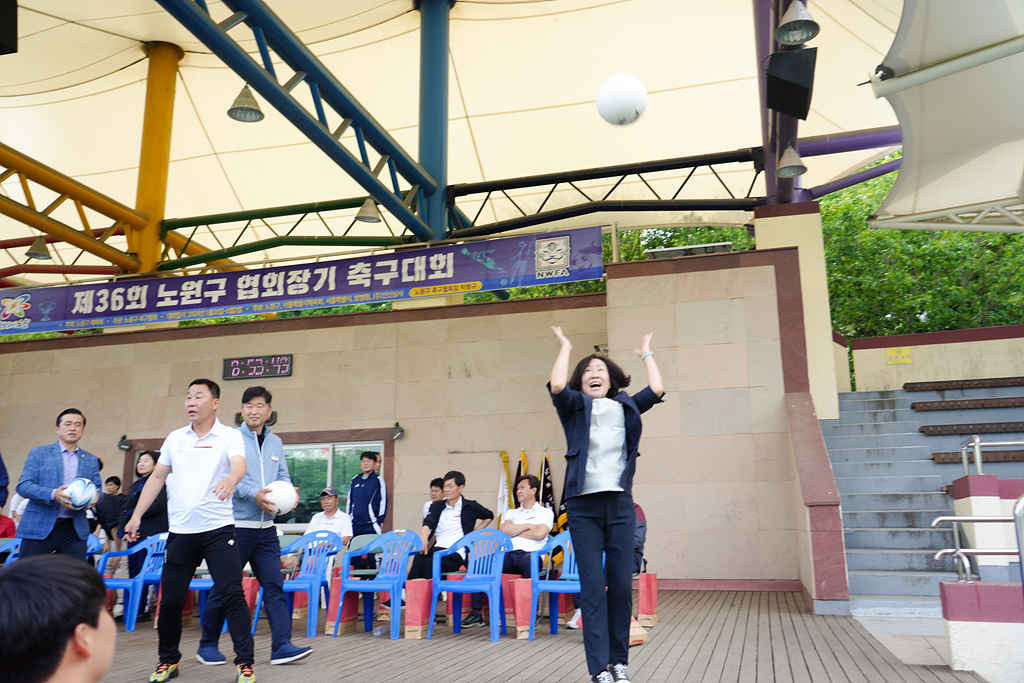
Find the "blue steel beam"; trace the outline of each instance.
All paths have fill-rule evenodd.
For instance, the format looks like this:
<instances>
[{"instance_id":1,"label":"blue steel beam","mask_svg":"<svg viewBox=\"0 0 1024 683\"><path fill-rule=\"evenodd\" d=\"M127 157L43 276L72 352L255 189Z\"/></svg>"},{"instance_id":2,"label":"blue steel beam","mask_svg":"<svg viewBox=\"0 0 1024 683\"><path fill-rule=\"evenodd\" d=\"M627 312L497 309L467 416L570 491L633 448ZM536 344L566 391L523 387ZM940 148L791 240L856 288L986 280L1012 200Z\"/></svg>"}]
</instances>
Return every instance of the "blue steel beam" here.
<instances>
[{"instance_id":1,"label":"blue steel beam","mask_svg":"<svg viewBox=\"0 0 1024 683\"><path fill-rule=\"evenodd\" d=\"M403 198L394 194L372 174L371 170L356 158L311 114L302 106L260 65L256 62L239 46L192 0L158 0L164 9L188 29L228 66L233 70L357 182L362 187L421 240L428 241L433 240L433 234L429 227L403 204ZM422 172L405 179L421 178L434 186L434 181ZM408 155L396 145L397 151L408 160ZM323 84L319 83L322 92Z\"/></svg>"},{"instance_id":2,"label":"blue steel beam","mask_svg":"<svg viewBox=\"0 0 1024 683\"><path fill-rule=\"evenodd\" d=\"M419 159L443 188L447 182L449 69L449 0L421 0L419 126ZM420 207L420 216L430 226L436 240L444 239L448 226L446 194L443 190L432 192L424 187L424 200Z\"/></svg>"},{"instance_id":3,"label":"blue steel beam","mask_svg":"<svg viewBox=\"0 0 1024 683\"><path fill-rule=\"evenodd\" d=\"M308 79L317 83L322 98L344 118L350 118L374 148L382 155L386 155L395 160L399 173L410 182L432 193L444 187L444 183L433 178L405 151L340 82L262 0L224 0L224 4L233 11L242 11L248 15L247 22L250 26L258 26L263 32L268 45L292 70L308 73ZM158 0L164 5L171 0Z\"/></svg>"},{"instance_id":4,"label":"blue steel beam","mask_svg":"<svg viewBox=\"0 0 1024 683\"><path fill-rule=\"evenodd\" d=\"M896 159L880 165L854 173L838 180L820 185L809 190L810 198L815 200L832 193L892 172L900 169L902 159Z\"/></svg>"}]
</instances>

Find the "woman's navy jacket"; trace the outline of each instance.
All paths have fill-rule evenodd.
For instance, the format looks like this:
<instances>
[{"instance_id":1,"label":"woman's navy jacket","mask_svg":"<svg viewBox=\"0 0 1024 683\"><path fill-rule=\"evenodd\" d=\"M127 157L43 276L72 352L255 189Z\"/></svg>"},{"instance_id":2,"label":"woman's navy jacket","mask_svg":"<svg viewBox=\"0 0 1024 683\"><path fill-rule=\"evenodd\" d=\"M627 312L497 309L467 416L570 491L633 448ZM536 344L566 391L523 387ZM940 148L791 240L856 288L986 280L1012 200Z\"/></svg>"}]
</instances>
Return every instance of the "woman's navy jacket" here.
<instances>
[{"instance_id":1,"label":"woman's navy jacket","mask_svg":"<svg viewBox=\"0 0 1024 683\"><path fill-rule=\"evenodd\" d=\"M565 455L567 465L564 489L566 499L580 494L583 490L590 439L590 427L593 398L567 386L558 394L551 395L567 438L567 451ZM632 396L621 390L611 399L623 404L625 423L627 460L620 482L623 491L630 494L632 485L642 428L641 415L662 400L648 386ZM547 386L550 394L550 382Z\"/></svg>"}]
</instances>

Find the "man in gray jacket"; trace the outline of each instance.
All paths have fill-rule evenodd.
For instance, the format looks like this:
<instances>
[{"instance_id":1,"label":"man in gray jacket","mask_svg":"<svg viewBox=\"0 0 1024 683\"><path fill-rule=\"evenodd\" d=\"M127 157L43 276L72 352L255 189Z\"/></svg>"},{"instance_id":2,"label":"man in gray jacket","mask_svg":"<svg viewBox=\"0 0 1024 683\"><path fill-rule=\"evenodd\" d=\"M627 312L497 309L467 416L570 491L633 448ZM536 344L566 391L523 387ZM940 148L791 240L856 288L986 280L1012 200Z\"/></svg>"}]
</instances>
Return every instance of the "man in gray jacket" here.
<instances>
[{"instance_id":1,"label":"man in gray jacket","mask_svg":"<svg viewBox=\"0 0 1024 683\"><path fill-rule=\"evenodd\" d=\"M247 388L242 397L243 425L239 428L246 448L247 469L245 476L235 488L233 496L235 532L242 564L248 563L264 591L263 602L272 633L271 665L285 664L305 658L312 653L312 648L294 646L291 642L292 618L284 592L281 572L280 546L274 521L274 506L265 498L273 481L291 482L284 457L282 440L265 425L273 412L270 392L260 386ZM224 620L224 612L215 590L210 594L202 621L203 631L196 658L205 665L222 665L226 660L217 647Z\"/></svg>"}]
</instances>

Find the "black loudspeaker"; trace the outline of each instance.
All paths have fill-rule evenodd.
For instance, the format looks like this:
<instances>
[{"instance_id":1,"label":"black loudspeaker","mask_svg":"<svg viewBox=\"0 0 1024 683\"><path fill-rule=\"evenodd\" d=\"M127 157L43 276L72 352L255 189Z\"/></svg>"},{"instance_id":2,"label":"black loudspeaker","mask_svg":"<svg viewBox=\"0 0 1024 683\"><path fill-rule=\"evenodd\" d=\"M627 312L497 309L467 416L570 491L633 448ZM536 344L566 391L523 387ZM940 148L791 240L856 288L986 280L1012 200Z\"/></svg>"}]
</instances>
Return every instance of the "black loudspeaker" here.
<instances>
[{"instance_id":1,"label":"black loudspeaker","mask_svg":"<svg viewBox=\"0 0 1024 683\"><path fill-rule=\"evenodd\" d=\"M798 50L778 52L770 56L767 74L767 106L776 111L805 121L811 104L816 56L816 47Z\"/></svg>"},{"instance_id":2,"label":"black loudspeaker","mask_svg":"<svg viewBox=\"0 0 1024 683\"><path fill-rule=\"evenodd\" d=\"M0 54L7 54L17 52L17 38L18 34L17 25L17 0L0 0Z\"/></svg>"}]
</instances>

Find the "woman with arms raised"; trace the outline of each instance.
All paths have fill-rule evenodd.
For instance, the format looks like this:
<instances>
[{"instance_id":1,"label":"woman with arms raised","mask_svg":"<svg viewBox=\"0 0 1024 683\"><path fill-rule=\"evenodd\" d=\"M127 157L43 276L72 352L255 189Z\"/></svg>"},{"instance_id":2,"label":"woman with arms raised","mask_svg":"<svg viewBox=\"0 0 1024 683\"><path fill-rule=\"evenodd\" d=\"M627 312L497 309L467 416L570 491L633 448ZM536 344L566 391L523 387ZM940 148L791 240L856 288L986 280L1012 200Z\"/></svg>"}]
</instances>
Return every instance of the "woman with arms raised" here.
<instances>
[{"instance_id":1,"label":"woman with arms raised","mask_svg":"<svg viewBox=\"0 0 1024 683\"><path fill-rule=\"evenodd\" d=\"M649 386L632 396L623 391L631 381L619 366L606 357L593 354L580 360L570 378L568 372L572 345L559 326L552 327L560 346L548 387L567 437L565 492L568 520L576 553L581 585L580 601L587 664L594 683L629 683L626 671L632 602L632 571L635 516L631 490L642 427L640 415L661 401L665 389L650 345L652 333L646 334L635 352L644 364Z\"/></svg>"}]
</instances>

